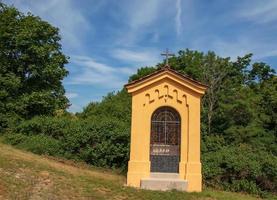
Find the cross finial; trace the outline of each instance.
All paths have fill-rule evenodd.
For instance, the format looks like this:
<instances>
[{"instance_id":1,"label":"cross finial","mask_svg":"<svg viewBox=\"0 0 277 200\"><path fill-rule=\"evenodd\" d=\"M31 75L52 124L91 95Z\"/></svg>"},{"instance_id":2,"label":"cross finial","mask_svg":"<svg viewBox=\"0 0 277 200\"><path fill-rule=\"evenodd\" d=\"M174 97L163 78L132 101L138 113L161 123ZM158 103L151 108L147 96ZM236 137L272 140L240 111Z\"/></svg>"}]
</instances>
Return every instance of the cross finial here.
<instances>
[{"instance_id":1,"label":"cross finial","mask_svg":"<svg viewBox=\"0 0 277 200\"><path fill-rule=\"evenodd\" d=\"M174 54L170 53L169 52L168 48L167 48L165 53L161 53L161 55L166 57L166 65L164 66L169 67L168 62L169 55L170 56L174 56Z\"/></svg>"}]
</instances>

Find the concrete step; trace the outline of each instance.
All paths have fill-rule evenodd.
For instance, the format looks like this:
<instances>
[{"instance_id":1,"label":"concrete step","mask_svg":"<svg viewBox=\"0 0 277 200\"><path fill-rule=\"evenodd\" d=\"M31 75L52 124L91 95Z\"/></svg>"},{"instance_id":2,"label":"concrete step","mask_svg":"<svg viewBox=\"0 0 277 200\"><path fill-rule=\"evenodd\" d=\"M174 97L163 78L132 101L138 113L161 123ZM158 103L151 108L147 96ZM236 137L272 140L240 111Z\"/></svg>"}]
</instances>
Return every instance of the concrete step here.
<instances>
[{"instance_id":1,"label":"concrete step","mask_svg":"<svg viewBox=\"0 0 277 200\"><path fill-rule=\"evenodd\" d=\"M176 178L166 178L164 177L160 178L154 177L156 178L151 177L149 178L141 179L141 187L142 189L155 190L159 190L163 191L170 190L176 189L174 190L186 191L188 182L185 180L180 179L175 177ZM156 176L156 175L157 174L153 175ZM164 175L167 176L167 175L168 174ZM161 176L160 174L159 176Z\"/></svg>"},{"instance_id":2,"label":"concrete step","mask_svg":"<svg viewBox=\"0 0 277 200\"><path fill-rule=\"evenodd\" d=\"M160 173L154 172L156 173L150 173L150 178L155 178L170 179L179 179L179 174L177 173Z\"/></svg>"}]
</instances>

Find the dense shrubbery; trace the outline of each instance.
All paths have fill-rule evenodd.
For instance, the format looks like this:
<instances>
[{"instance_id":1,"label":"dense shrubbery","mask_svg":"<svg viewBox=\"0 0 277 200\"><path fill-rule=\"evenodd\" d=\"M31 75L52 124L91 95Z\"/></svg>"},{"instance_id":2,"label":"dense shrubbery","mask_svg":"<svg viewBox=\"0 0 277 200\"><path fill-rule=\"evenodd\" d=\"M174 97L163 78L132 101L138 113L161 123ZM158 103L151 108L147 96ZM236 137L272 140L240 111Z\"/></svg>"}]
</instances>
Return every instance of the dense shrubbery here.
<instances>
[{"instance_id":1,"label":"dense shrubbery","mask_svg":"<svg viewBox=\"0 0 277 200\"><path fill-rule=\"evenodd\" d=\"M62 148L62 142L51 137L44 135L34 135L28 136L23 134L17 133L13 133L15 134L10 134L5 136L5 141L20 148L39 154L44 154L54 156L60 156L64 155L64 151Z\"/></svg>"},{"instance_id":2,"label":"dense shrubbery","mask_svg":"<svg viewBox=\"0 0 277 200\"><path fill-rule=\"evenodd\" d=\"M264 191L277 191L277 160L276 156L271 154L251 147L247 145L234 146L230 146L221 147L219 150L207 152L202 154L203 170L204 179L205 183L209 186L217 187L220 186L226 189L233 191L243 191L251 193L260 194Z\"/></svg>"},{"instance_id":3,"label":"dense shrubbery","mask_svg":"<svg viewBox=\"0 0 277 200\"><path fill-rule=\"evenodd\" d=\"M107 167L113 167L125 169L128 161L130 125L130 99L125 90L116 94L110 94L100 103L91 103L89 107L78 117L70 115L65 115L53 117L49 116L38 116L28 120L22 121L18 126L14 127L10 134L6 134L6 141L12 144L31 151L35 153L52 155L56 156L60 156L71 159L77 159L85 161L96 166Z\"/></svg>"},{"instance_id":4,"label":"dense shrubbery","mask_svg":"<svg viewBox=\"0 0 277 200\"><path fill-rule=\"evenodd\" d=\"M128 160L129 142L129 127L125 125L125 123L120 120L107 118L83 120L66 117L40 117L35 117L31 120L23 121L19 126L14 129L13 133L7 134L4 141L39 154L46 154L54 156L60 156L71 159L83 160L96 166L107 167L113 167L125 169Z\"/></svg>"}]
</instances>

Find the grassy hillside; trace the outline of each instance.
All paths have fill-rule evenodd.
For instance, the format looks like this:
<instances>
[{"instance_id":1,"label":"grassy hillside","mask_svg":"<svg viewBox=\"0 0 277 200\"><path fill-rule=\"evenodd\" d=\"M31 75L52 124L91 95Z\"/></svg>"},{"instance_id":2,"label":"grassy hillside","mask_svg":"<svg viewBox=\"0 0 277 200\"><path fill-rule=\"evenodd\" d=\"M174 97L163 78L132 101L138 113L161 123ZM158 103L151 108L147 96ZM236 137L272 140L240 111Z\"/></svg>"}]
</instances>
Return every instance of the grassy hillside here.
<instances>
[{"instance_id":1,"label":"grassy hillside","mask_svg":"<svg viewBox=\"0 0 277 200\"><path fill-rule=\"evenodd\" d=\"M149 191L131 188L124 186L125 181L125 176L117 174L118 173L102 169L96 169L84 164L35 155L31 153L16 149L10 146L0 143L0 199L75 199L135 199L177 199L210 200L216 199L233 200L239 200L244 199L246 200L259 199L254 197L242 194L218 191L208 189L201 193L186 193L174 191L168 192L163 192Z\"/></svg>"}]
</instances>

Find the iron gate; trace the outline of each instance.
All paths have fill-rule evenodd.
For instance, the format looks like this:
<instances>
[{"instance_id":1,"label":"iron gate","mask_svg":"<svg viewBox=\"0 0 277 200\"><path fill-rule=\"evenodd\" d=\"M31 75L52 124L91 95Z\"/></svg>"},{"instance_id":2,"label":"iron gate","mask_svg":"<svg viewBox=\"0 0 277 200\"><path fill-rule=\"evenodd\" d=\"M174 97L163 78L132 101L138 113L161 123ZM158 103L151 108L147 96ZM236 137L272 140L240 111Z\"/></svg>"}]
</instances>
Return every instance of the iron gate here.
<instances>
[{"instance_id":1,"label":"iron gate","mask_svg":"<svg viewBox=\"0 0 277 200\"><path fill-rule=\"evenodd\" d=\"M170 107L161 107L154 112L151 119L151 133L150 150L151 172L161 172L174 173L178 173L179 169L180 149L180 133L181 129L180 125L180 116L178 112L174 109Z\"/></svg>"}]
</instances>

